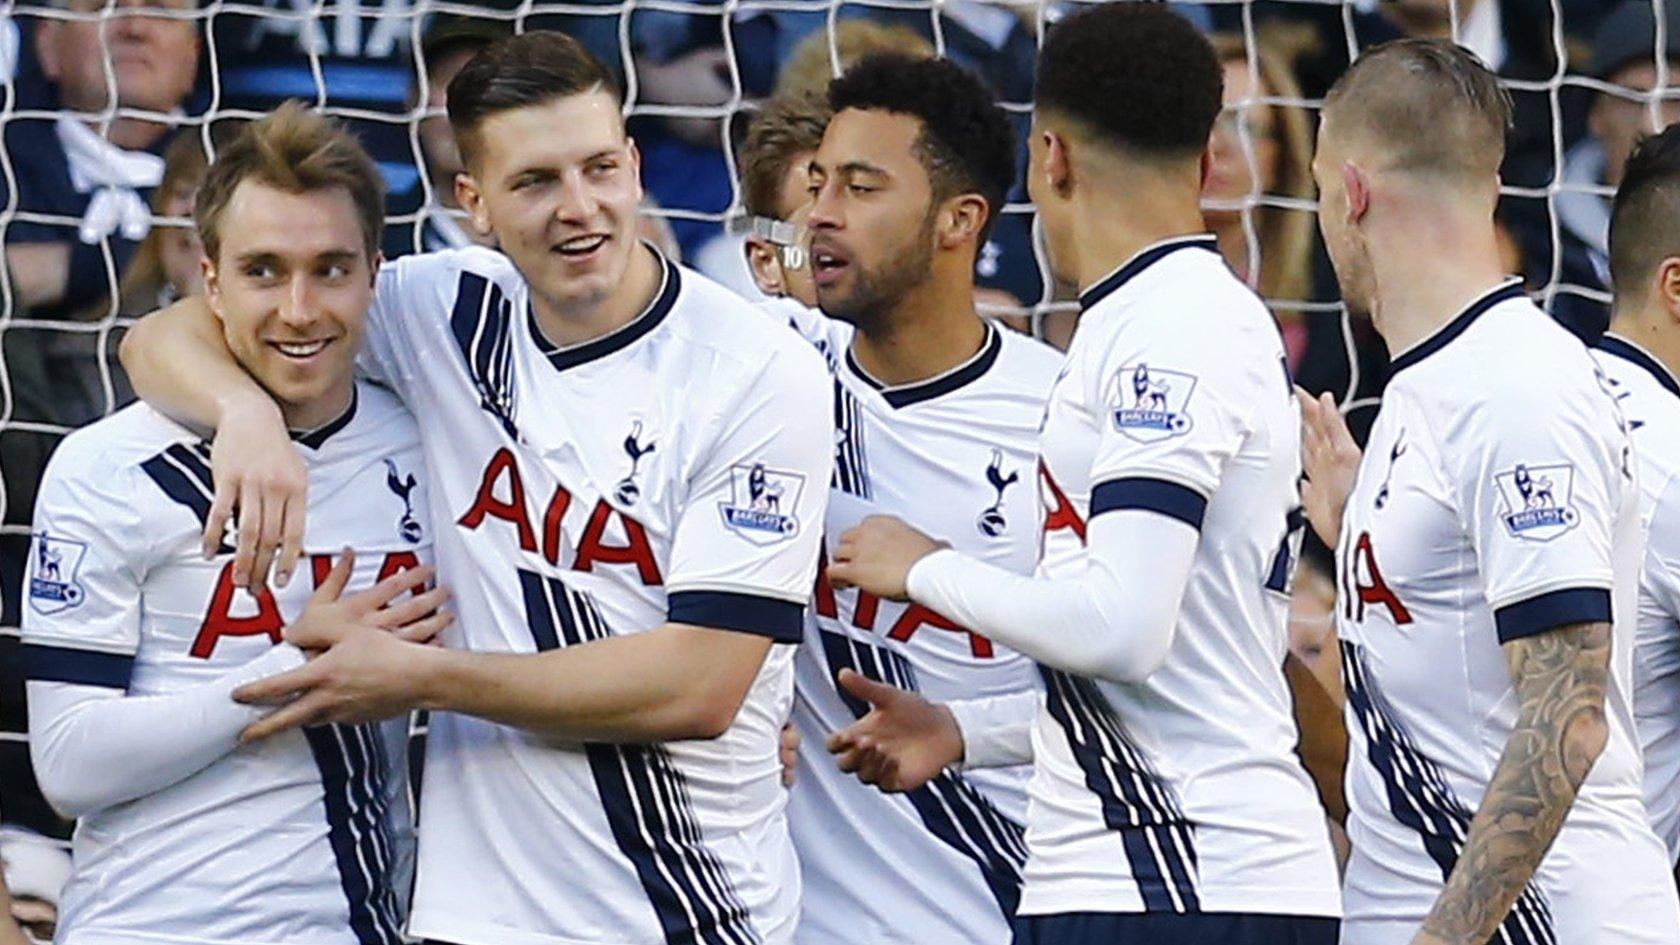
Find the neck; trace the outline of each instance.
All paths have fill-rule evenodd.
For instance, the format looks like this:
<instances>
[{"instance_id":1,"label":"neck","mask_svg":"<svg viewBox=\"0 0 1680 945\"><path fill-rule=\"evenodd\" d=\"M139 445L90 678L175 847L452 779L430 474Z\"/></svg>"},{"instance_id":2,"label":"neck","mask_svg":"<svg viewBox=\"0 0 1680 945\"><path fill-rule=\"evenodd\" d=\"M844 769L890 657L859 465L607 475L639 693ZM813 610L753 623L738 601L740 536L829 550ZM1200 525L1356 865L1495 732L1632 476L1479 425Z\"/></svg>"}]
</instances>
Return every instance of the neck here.
<instances>
[{"instance_id":1,"label":"neck","mask_svg":"<svg viewBox=\"0 0 1680 945\"><path fill-rule=\"evenodd\" d=\"M637 244L620 282L605 296L597 300L558 305L532 291L532 309L543 335L556 346L568 347L589 342L626 325L647 309L660 289L661 267L655 253L645 245Z\"/></svg>"},{"instance_id":2,"label":"neck","mask_svg":"<svg viewBox=\"0 0 1680 945\"><path fill-rule=\"evenodd\" d=\"M938 376L972 358L980 349L986 337L986 327L974 307L972 276L941 278L937 269L933 276L903 296L886 316L866 332L861 325L853 337L852 352L859 365L872 377L886 385L895 386L920 382Z\"/></svg>"},{"instance_id":3,"label":"neck","mask_svg":"<svg viewBox=\"0 0 1680 945\"><path fill-rule=\"evenodd\" d=\"M348 375L321 396L302 403L281 404L282 415L288 429L299 432L309 432L326 425L339 418L349 409L354 397L354 378Z\"/></svg>"},{"instance_id":4,"label":"neck","mask_svg":"<svg viewBox=\"0 0 1680 945\"><path fill-rule=\"evenodd\" d=\"M1247 234L1244 227L1242 214L1219 213L1206 216L1207 228L1216 236L1221 254L1230 263L1233 270L1246 280L1248 276L1249 258L1249 246Z\"/></svg>"},{"instance_id":5,"label":"neck","mask_svg":"<svg viewBox=\"0 0 1680 945\"><path fill-rule=\"evenodd\" d=\"M125 117L115 117L104 128L96 121L87 122L88 126L115 145L126 150L140 150L150 147L168 130L168 126L162 123L141 119Z\"/></svg>"},{"instance_id":6,"label":"neck","mask_svg":"<svg viewBox=\"0 0 1680 945\"><path fill-rule=\"evenodd\" d=\"M1164 175L1143 173L1131 177L1123 187L1092 179L1091 193L1076 199L1072 229L1068 242L1077 254L1070 272L1082 293L1149 246L1167 239L1205 233L1207 228L1199 206L1199 180L1168 178Z\"/></svg>"},{"instance_id":7,"label":"neck","mask_svg":"<svg viewBox=\"0 0 1680 945\"><path fill-rule=\"evenodd\" d=\"M1680 333L1673 319L1664 311L1618 311L1614 315L1607 330L1632 342L1651 354L1672 373L1680 378Z\"/></svg>"},{"instance_id":8,"label":"neck","mask_svg":"<svg viewBox=\"0 0 1680 945\"><path fill-rule=\"evenodd\" d=\"M1392 357L1399 356L1445 325L1472 302L1507 278L1501 264L1491 220L1465 217L1457 219L1450 211L1426 212L1411 221L1398 221L1391 238L1371 238L1369 248L1375 291L1371 313L1373 325L1384 340Z\"/></svg>"}]
</instances>

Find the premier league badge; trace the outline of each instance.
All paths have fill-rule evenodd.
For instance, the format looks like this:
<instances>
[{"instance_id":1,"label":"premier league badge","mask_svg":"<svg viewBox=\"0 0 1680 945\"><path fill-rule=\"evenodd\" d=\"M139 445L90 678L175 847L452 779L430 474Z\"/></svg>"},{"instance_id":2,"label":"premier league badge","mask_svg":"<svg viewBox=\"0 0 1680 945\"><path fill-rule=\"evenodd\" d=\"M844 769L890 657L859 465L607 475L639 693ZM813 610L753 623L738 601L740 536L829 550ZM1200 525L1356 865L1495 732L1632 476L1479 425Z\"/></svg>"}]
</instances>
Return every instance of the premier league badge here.
<instances>
[{"instance_id":1,"label":"premier league badge","mask_svg":"<svg viewBox=\"0 0 1680 945\"><path fill-rule=\"evenodd\" d=\"M52 537L45 532L35 533L31 559L32 569L29 582L29 603L36 611L44 615L51 615L76 607L85 600L86 593L76 577L87 551L86 543L69 539Z\"/></svg>"},{"instance_id":2,"label":"premier league badge","mask_svg":"<svg viewBox=\"0 0 1680 945\"><path fill-rule=\"evenodd\" d=\"M1187 433L1193 423L1186 412L1197 378L1187 373L1156 368L1141 363L1122 368L1117 386L1113 419L1116 430L1139 442L1155 442Z\"/></svg>"},{"instance_id":3,"label":"premier league badge","mask_svg":"<svg viewBox=\"0 0 1680 945\"><path fill-rule=\"evenodd\" d=\"M726 525L750 541L761 545L777 542L794 536L799 531L799 522L791 512L796 506L804 486L803 475L768 469L763 463L737 464L731 468L732 501L720 504L720 511Z\"/></svg>"},{"instance_id":4,"label":"premier league badge","mask_svg":"<svg viewBox=\"0 0 1680 945\"><path fill-rule=\"evenodd\" d=\"M1574 470L1570 464L1535 465L1519 464L1512 469L1496 474L1494 478L1502 503L1501 518L1513 536L1527 540L1548 541L1574 527L1579 521L1579 515L1571 505Z\"/></svg>"}]
</instances>

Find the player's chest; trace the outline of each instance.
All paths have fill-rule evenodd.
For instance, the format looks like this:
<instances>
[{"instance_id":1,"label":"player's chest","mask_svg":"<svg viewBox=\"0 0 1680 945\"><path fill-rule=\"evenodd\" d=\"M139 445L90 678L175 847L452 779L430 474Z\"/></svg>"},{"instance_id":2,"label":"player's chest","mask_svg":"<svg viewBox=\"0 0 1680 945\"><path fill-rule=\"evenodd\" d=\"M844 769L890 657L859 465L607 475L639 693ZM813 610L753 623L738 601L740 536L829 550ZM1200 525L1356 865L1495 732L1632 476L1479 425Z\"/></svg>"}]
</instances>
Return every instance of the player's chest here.
<instances>
[{"instance_id":1,"label":"player's chest","mask_svg":"<svg viewBox=\"0 0 1680 945\"><path fill-rule=\"evenodd\" d=\"M1373 427L1347 504L1337 552L1339 613L1343 619L1368 630L1378 627L1405 630L1415 626L1423 614L1461 607L1465 593L1479 593L1471 538L1459 513L1457 493L1443 469L1434 441L1427 435L1424 417L1384 405L1384 414Z\"/></svg>"}]
</instances>

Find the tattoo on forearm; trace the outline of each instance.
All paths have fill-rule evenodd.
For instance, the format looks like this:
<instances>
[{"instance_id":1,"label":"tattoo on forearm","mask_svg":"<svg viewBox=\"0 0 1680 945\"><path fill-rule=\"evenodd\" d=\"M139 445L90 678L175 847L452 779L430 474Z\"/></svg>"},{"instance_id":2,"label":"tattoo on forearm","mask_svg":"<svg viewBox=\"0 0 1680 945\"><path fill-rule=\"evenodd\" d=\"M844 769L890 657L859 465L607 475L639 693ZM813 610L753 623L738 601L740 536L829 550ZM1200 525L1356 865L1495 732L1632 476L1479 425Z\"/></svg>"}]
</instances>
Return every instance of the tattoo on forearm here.
<instances>
[{"instance_id":1,"label":"tattoo on forearm","mask_svg":"<svg viewBox=\"0 0 1680 945\"><path fill-rule=\"evenodd\" d=\"M1605 696L1611 651L1611 626L1606 623L1585 623L1565 626L1506 644L1504 648L1518 703L1518 718L1470 828L1466 843L1444 889L1423 924L1424 931L1447 942L1481 945L1496 932L1557 835L1579 789L1606 742Z\"/></svg>"}]
</instances>

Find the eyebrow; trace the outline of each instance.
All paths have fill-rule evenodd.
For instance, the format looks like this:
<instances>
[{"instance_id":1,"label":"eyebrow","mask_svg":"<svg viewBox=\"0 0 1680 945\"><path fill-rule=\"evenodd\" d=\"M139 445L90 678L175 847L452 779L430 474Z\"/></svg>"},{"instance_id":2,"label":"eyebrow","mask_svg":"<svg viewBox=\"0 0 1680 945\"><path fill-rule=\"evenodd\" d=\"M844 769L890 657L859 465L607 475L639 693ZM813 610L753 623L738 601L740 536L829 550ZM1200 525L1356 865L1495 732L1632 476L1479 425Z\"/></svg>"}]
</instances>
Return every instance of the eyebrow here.
<instances>
[{"instance_id":1,"label":"eyebrow","mask_svg":"<svg viewBox=\"0 0 1680 945\"><path fill-rule=\"evenodd\" d=\"M836 170L837 173L850 175L863 174L877 175L883 177L892 177L891 172L880 166L866 161L854 160L840 164ZM807 166L807 173L828 174L827 169L816 160L812 159Z\"/></svg>"},{"instance_id":2,"label":"eyebrow","mask_svg":"<svg viewBox=\"0 0 1680 945\"><path fill-rule=\"evenodd\" d=\"M268 262L285 261L285 253L271 250L252 250L235 256L236 263L243 265L260 262ZM337 262L356 259L359 251L348 248L335 248L320 252L311 258L309 262Z\"/></svg>"}]
</instances>

